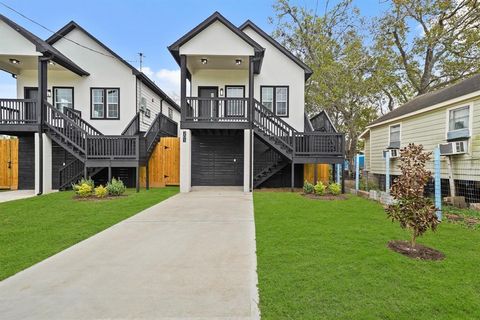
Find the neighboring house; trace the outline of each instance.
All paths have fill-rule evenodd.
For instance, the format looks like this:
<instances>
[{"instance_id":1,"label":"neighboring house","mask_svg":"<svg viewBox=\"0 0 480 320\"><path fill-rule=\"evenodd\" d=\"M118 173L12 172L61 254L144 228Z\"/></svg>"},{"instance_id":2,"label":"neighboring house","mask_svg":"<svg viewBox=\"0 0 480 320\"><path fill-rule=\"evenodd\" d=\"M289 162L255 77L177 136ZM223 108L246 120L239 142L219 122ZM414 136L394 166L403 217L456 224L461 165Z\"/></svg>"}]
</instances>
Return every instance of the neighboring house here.
<instances>
[{"instance_id":1,"label":"neighboring house","mask_svg":"<svg viewBox=\"0 0 480 320\"><path fill-rule=\"evenodd\" d=\"M144 165L159 138L164 135L177 136L177 123L180 119L180 107L144 74L139 71L76 23L72 21L45 41L36 36L4 16L0 15L0 69L12 74L17 80L17 99L0 99L0 134L7 134L19 137L19 189L35 189L40 193L67 187L83 175L96 177L101 181L120 176L130 186L138 184L138 166Z\"/></svg>"},{"instance_id":2,"label":"neighboring house","mask_svg":"<svg viewBox=\"0 0 480 320\"><path fill-rule=\"evenodd\" d=\"M369 124L361 136L365 143L365 169L370 176L380 181L381 187L385 178L386 159L385 153L390 152L390 169L391 175L399 175L399 168L398 149L406 146L410 143L421 144L425 147L426 151L432 151L441 144L442 163L441 169L442 179L446 179L442 185L448 187L448 175L447 156L451 158L452 170L456 185L468 188L480 188L480 75L476 75L458 83L436 91L418 96L407 103L388 113ZM433 162L428 162L428 168L433 171ZM445 188L443 194L448 194Z\"/></svg>"},{"instance_id":3,"label":"neighboring house","mask_svg":"<svg viewBox=\"0 0 480 320\"><path fill-rule=\"evenodd\" d=\"M189 192L192 186L212 185L229 186L243 186L245 192L257 187L272 187L301 186L303 181L303 163L342 163L344 156L344 136L338 133L314 132L305 114L305 82L312 73L311 69L262 30L249 20L237 28L219 13L215 13L170 46L169 50L181 68L181 183L181 192ZM187 80L190 80L190 92L187 92Z\"/></svg>"}]
</instances>

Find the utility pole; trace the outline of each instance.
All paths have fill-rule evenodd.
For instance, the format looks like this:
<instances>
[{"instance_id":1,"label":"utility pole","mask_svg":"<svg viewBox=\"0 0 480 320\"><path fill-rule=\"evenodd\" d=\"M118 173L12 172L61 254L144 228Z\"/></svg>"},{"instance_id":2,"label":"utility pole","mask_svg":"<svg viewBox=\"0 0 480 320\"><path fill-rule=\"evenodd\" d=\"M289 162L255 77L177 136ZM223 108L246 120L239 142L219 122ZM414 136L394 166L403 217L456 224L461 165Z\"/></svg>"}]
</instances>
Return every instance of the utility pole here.
<instances>
[{"instance_id":1,"label":"utility pole","mask_svg":"<svg viewBox=\"0 0 480 320\"><path fill-rule=\"evenodd\" d=\"M140 70L142 73L143 62L143 58L145 58L145 55L141 52L138 53L139 57Z\"/></svg>"}]
</instances>

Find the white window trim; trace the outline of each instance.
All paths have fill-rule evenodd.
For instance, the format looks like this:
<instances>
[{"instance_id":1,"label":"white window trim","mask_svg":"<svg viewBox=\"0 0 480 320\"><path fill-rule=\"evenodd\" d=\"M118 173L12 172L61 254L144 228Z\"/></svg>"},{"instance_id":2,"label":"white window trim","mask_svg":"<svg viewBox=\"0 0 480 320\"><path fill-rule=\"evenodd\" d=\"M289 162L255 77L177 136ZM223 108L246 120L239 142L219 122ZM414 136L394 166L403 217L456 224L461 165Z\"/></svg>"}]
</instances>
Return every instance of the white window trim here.
<instances>
[{"instance_id":1,"label":"white window trim","mask_svg":"<svg viewBox=\"0 0 480 320\"><path fill-rule=\"evenodd\" d=\"M464 107L468 107L469 109L469 129L468 127L469 133L469 141L472 136L473 130L473 105L472 103L468 103L466 104L458 105L446 109L445 133L445 141L449 140L448 139L448 134L449 132L453 132L459 130L465 130L463 129L459 129L450 131L449 128L449 120L450 111L457 109L463 108Z\"/></svg>"},{"instance_id":2,"label":"white window trim","mask_svg":"<svg viewBox=\"0 0 480 320\"><path fill-rule=\"evenodd\" d=\"M402 142L402 123L400 122L398 123L396 123L389 125L388 130L388 142L387 146L388 148L391 144L391 127L398 126L399 126L399 128L400 146L401 148Z\"/></svg>"}]
</instances>

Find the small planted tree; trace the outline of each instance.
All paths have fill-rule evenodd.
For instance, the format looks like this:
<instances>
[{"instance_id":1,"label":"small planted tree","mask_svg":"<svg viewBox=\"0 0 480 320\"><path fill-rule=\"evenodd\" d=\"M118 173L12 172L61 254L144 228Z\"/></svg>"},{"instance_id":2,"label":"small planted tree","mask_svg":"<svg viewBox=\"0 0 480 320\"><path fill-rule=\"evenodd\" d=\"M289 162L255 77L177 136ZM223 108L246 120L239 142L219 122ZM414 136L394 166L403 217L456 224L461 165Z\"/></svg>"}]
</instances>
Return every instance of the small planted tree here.
<instances>
[{"instance_id":1,"label":"small planted tree","mask_svg":"<svg viewBox=\"0 0 480 320\"><path fill-rule=\"evenodd\" d=\"M401 227L410 231L411 235L410 246L413 251L416 247L416 240L428 230L434 231L439 223L436 214L436 209L431 199L424 196L424 187L432 176L432 173L425 168L426 163L431 159L431 152L425 152L422 145L409 144L408 146L400 150L400 166L401 174L394 182L391 188L391 194L395 201L385 209L389 218L393 221L398 221Z\"/></svg>"}]
</instances>

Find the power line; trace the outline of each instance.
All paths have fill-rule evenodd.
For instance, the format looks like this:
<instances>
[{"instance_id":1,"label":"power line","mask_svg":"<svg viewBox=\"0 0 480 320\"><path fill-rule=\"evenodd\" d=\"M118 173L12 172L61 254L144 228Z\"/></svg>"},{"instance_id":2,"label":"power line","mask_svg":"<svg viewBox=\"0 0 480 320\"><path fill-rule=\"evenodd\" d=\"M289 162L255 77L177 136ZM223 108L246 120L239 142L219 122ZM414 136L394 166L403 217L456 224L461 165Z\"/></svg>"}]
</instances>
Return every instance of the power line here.
<instances>
[{"instance_id":1,"label":"power line","mask_svg":"<svg viewBox=\"0 0 480 320\"><path fill-rule=\"evenodd\" d=\"M95 53L103 55L111 58L118 59L118 58L114 56L94 49L84 45L78 42L68 38L52 30L38 22L30 18L17 10L13 8L1 1L0 0L0 4L21 16L27 20L35 24L51 33L79 46L83 48L91 51ZM127 60L123 60L131 63L135 63L138 61Z\"/></svg>"}]
</instances>

